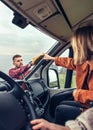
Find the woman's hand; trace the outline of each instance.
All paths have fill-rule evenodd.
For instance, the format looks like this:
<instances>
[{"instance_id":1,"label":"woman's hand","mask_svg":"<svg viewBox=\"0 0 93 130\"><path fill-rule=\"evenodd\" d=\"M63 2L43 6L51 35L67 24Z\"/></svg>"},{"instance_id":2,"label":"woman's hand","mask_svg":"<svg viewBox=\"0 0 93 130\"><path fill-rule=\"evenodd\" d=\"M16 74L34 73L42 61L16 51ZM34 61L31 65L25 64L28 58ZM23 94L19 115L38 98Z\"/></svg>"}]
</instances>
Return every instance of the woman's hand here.
<instances>
[{"instance_id":1,"label":"woman's hand","mask_svg":"<svg viewBox=\"0 0 93 130\"><path fill-rule=\"evenodd\" d=\"M51 123L43 119L34 119L36 120L33 120L30 122L32 126L33 125L32 129L35 130L71 130L69 128L59 125L57 125L53 123Z\"/></svg>"},{"instance_id":2,"label":"woman's hand","mask_svg":"<svg viewBox=\"0 0 93 130\"><path fill-rule=\"evenodd\" d=\"M74 97L77 90L76 88L73 92L73 97Z\"/></svg>"},{"instance_id":3,"label":"woman's hand","mask_svg":"<svg viewBox=\"0 0 93 130\"><path fill-rule=\"evenodd\" d=\"M45 53L44 56L44 58L42 59L49 60L55 60L55 57L53 57Z\"/></svg>"}]
</instances>

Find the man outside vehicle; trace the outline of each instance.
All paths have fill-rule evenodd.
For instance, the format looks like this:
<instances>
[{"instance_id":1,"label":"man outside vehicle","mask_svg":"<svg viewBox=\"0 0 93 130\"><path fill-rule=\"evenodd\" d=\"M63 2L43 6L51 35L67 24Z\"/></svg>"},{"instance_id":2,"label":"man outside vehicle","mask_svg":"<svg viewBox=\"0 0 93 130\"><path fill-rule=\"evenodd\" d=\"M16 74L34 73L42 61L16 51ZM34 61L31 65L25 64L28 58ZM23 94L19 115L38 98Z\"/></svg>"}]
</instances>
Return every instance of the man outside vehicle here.
<instances>
[{"instance_id":1,"label":"man outside vehicle","mask_svg":"<svg viewBox=\"0 0 93 130\"><path fill-rule=\"evenodd\" d=\"M13 56L12 61L13 59L13 65L16 67L9 69L9 76L16 79L23 79L30 71L30 69L32 65L32 61L25 65L23 65L23 60L21 55L17 54Z\"/></svg>"},{"instance_id":2,"label":"man outside vehicle","mask_svg":"<svg viewBox=\"0 0 93 130\"><path fill-rule=\"evenodd\" d=\"M31 66L36 64L41 60L44 55L45 54L42 54L31 59L33 60L28 63L29 64L23 65L23 59L21 55L17 54L13 56L12 61L13 59L13 65L16 67L9 69L9 76L12 78L18 79L22 79L26 76L27 76L30 71Z\"/></svg>"}]
</instances>

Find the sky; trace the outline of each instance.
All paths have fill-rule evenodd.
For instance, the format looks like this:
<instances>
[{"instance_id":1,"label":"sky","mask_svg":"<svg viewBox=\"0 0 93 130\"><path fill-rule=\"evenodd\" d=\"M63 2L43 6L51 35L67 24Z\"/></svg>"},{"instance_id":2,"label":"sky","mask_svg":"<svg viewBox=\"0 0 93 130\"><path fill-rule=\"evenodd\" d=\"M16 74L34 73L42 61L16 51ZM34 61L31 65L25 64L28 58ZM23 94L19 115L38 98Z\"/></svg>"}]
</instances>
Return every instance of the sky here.
<instances>
[{"instance_id":1,"label":"sky","mask_svg":"<svg viewBox=\"0 0 93 130\"><path fill-rule=\"evenodd\" d=\"M13 16L13 12L3 4L0 1L0 58L1 64L0 69L6 73L8 73L8 69L12 67L13 67L12 62L12 56L15 54L20 54L22 55L24 59L24 63L30 62L33 57L38 55L44 52L48 51L48 50L56 41L55 39L51 38L47 35L34 28L33 26L29 25L24 29L22 29L13 24L12 23Z\"/></svg>"}]
</instances>

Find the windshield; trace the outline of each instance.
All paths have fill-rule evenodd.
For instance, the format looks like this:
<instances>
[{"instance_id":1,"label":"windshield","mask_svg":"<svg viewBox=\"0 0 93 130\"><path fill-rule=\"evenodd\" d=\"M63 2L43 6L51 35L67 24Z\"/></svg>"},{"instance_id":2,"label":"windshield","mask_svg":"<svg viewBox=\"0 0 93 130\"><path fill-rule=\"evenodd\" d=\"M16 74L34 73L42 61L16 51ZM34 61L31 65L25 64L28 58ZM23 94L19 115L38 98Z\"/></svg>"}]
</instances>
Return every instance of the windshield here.
<instances>
[{"instance_id":1,"label":"windshield","mask_svg":"<svg viewBox=\"0 0 93 130\"><path fill-rule=\"evenodd\" d=\"M47 52L49 49L56 41L45 34L41 32L35 28L33 26L29 25L24 29L22 29L13 24L12 23L13 15L13 11L12 11L2 3L0 1L0 62L1 62L0 66L0 70L8 74L8 70L12 67L13 67L12 58L13 55L18 54L22 55L22 56L24 60L24 64L28 63L34 57L42 53L43 52Z\"/></svg>"}]
</instances>

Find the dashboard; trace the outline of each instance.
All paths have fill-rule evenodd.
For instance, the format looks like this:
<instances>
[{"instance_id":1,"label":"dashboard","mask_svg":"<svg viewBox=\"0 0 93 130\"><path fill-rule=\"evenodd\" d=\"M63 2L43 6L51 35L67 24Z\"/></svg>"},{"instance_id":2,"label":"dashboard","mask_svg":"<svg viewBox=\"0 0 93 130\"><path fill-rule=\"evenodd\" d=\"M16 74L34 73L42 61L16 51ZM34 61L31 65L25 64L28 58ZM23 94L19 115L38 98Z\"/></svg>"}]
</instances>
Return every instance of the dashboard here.
<instances>
[{"instance_id":1,"label":"dashboard","mask_svg":"<svg viewBox=\"0 0 93 130\"><path fill-rule=\"evenodd\" d=\"M44 81L43 79L38 79L34 80L26 81L24 83L26 87L26 90L23 91L26 91L27 94L31 100L33 99L34 104L36 112L38 116L38 117L42 117L44 114L46 110L50 100L50 93L48 87ZM21 81L21 87L23 84ZM20 82L18 82L19 83L20 85Z\"/></svg>"},{"instance_id":2,"label":"dashboard","mask_svg":"<svg viewBox=\"0 0 93 130\"><path fill-rule=\"evenodd\" d=\"M50 97L50 93L48 88L46 84L42 78L41 80L39 79L35 80L29 81L17 80L16 81L20 86L21 87L23 88L26 94L29 98L29 99L34 105L36 112L38 116L38 117L42 117L44 114L46 110L49 103ZM7 91L11 90L11 87L7 82L3 81L1 82L0 83L0 91Z\"/></svg>"}]
</instances>

